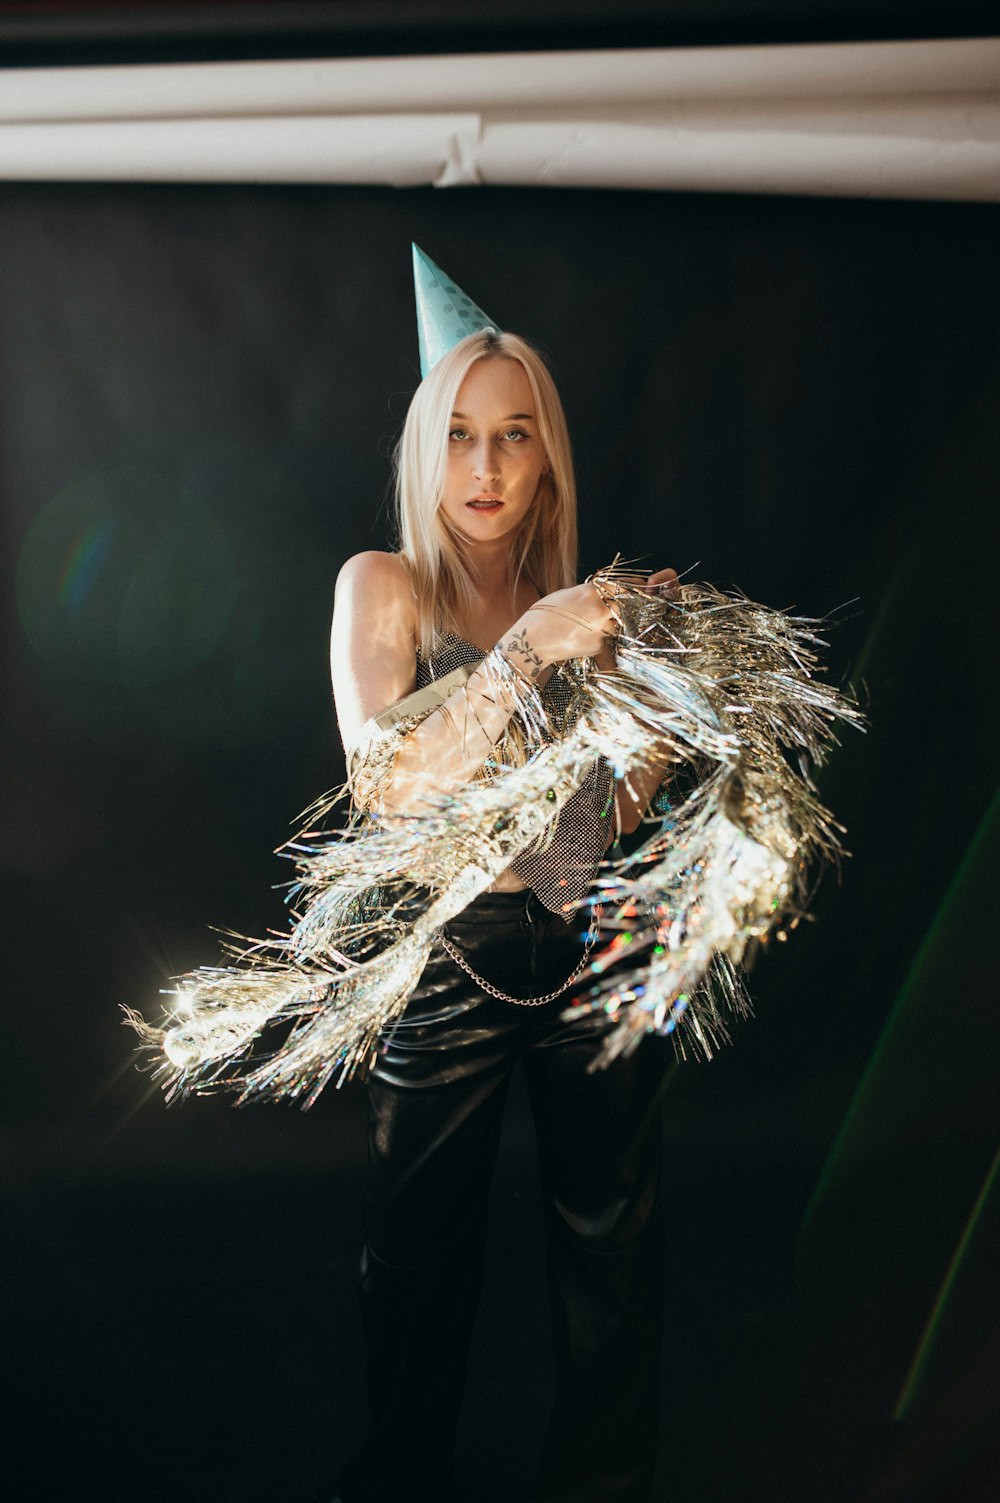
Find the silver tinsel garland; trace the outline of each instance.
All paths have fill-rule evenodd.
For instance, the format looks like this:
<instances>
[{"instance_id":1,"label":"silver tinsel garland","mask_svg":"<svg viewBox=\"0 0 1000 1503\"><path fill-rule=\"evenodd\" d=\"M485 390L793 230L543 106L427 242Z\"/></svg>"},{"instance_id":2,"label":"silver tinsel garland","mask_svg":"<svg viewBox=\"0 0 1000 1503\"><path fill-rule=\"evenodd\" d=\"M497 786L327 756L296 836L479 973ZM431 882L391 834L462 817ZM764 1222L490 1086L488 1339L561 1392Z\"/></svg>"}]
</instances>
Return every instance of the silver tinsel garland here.
<instances>
[{"instance_id":1,"label":"silver tinsel garland","mask_svg":"<svg viewBox=\"0 0 1000 1503\"><path fill-rule=\"evenodd\" d=\"M373 825L357 815L343 831L322 828L348 791L325 798L309 812L315 826L285 848L298 865L294 924L287 935L249 945L230 967L202 969L179 979L166 1027L154 1028L129 1009L126 1018L157 1052L169 1096L229 1084L242 1099L296 1097L310 1104L334 1074L342 1081L372 1059L381 1035L400 1017L441 929L533 842L544 843L564 802L584 781L596 756L604 756L622 780L673 758L669 787L691 786L650 820L651 835L629 857L603 863L592 895L609 942L589 961L584 988L566 1014L617 1020L606 1036L603 1063L632 1048L647 1032L672 1033L682 1053L688 1045L707 1056L727 1034L727 1018L747 1009L738 967L750 944L799 921L817 861L837 856L839 828L815 795L809 768L822 762L838 721L860 725L859 711L836 689L816 678L817 625L702 585L685 585L672 600L616 582L613 606L621 624L615 670L601 673L590 659L561 664L574 689L559 725L546 716L539 697L494 650L484 664L516 706L528 757L433 801L422 813ZM411 717L368 739L351 771L356 805L375 807L401 745L419 721ZM272 1023L286 1023L285 1041L267 1058L251 1058L251 1044Z\"/></svg>"}]
</instances>

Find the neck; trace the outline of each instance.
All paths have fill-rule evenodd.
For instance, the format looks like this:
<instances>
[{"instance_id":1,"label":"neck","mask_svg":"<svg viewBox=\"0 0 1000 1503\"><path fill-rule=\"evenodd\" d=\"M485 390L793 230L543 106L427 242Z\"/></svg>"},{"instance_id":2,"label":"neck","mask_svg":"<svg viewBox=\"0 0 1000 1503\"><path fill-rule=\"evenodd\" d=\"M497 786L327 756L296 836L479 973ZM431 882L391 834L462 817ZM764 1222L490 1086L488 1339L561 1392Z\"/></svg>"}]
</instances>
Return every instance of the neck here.
<instances>
[{"instance_id":1,"label":"neck","mask_svg":"<svg viewBox=\"0 0 1000 1503\"><path fill-rule=\"evenodd\" d=\"M482 544L467 548L466 553L471 577L476 588L484 598L496 598L513 594L513 561L509 544L502 539L493 544Z\"/></svg>"}]
</instances>

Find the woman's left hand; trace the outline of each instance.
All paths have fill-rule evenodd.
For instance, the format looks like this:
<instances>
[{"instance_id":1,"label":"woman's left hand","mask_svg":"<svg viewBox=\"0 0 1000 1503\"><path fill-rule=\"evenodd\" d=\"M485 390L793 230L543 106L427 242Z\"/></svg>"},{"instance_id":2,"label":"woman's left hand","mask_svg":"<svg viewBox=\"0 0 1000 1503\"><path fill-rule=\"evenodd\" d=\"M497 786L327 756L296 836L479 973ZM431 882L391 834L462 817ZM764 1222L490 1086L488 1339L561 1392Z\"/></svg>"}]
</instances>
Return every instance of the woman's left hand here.
<instances>
[{"instance_id":1,"label":"woman's left hand","mask_svg":"<svg viewBox=\"0 0 1000 1503\"><path fill-rule=\"evenodd\" d=\"M680 582L676 569L664 568L649 575L617 576L621 582L639 590L662 595L666 598L676 598L680 589ZM599 670L606 671L613 669L616 665L613 641L609 640L595 660Z\"/></svg>"},{"instance_id":2,"label":"woman's left hand","mask_svg":"<svg viewBox=\"0 0 1000 1503\"><path fill-rule=\"evenodd\" d=\"M675 597L681 588L677 571L669 567L647 574L615 569L605 574L599 572L592 577L604 599L613 599L616 589L628 589L670 597Z\"/></svg>"},{"instance_id":3,"label":"woman's left hand","mask_svg":"<svg viewBox=\"0 0 1000 1503\"><path fill-rule=\"evenodd\" d=\"M671 597L676 595L680 587L679 577L675 569L665 568L648 575L635 575L621 574L616 576L620 582L632 588L651 593L656 593Z\"/></svg>"},{"instance_id":4,"label":"woman's left hand","mask_svg":"<svg viewBox=\"0 0 1000 1503\"><path fill-rule=\"evenodd\" d=\"M653 573L640 587L651 591L655 591L669 598L677 597L680 587L679 577L675 569L666 568Z\"/></svg>"}]
</instances>

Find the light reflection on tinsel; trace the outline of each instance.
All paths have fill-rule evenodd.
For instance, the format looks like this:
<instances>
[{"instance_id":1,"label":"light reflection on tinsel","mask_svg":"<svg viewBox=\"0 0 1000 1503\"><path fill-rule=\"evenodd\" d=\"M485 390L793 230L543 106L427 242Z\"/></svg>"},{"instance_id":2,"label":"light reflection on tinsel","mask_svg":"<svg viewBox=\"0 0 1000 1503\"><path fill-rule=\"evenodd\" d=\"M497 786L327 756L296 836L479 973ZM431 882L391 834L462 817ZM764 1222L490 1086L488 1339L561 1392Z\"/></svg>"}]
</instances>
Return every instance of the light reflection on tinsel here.
<instances>
[{"instance_id":1,"label":"light reflection on tinsel","mask_svg":"<svg viewBox=\"0 0 1000 1503\"><path fill-rule=\"evenodd\" d=\"M672 1033L682 1054L687 1046L708 1057L728 1035L726 1017L745 1013L748 1005L738 967L751 944L797 923L805 910L809 877L818 859L838 856L840 828L816 797L808 767L821 762L837 719L860 725L859 712L830 686L812 677L817 666L815 625L702 586L686 586L682 603L670 608L651 627L643 603L630 597L623 607L626 641L617 655L621 671L648 690L670 693L662 681L664 658L675 652L730 737L720 735L714 767L672 812L672 817L625 861L600 873L595 899L605 905L604 927L619 931L590 965L593 984L567 1016L615 1017L619 1025L607 1035L602 1063L632 1049L647 1032ZM651 654L635 651L637 642L657 642Z\"/></svg>"},{"instance_id":2,"label":"light reflection on tinsel","mask_svg":"<svg viewBox=\"0 0 1000 1503\"><path fill-rule=\"evenodd\" d=\"M662 762L667 750L695 776L694 786L631 858L601 866L594 892L612 937L589 965L590 986L565 1015L618 1020L606 1037L602 1063L628 1051L648 1032L672 1033L679 1047L709 1055L727 1035L727 1019L747 1009L738 967L750 944L799 919L816 859L837 856L838 828L816 797L807 769L821 761L837 720L859 724L859 713L838 691L813 676L817 666L815 625L701 585L688 585L671 601L630 587L611 569L603 579L617 581L614 605L622 625L615 671L599 673L588 659L561 665L576 690L562 724L547 723L537 694L494 651L484 663L500 689L518 702L530 759L439 798L423 812L378 825L306 832L286 849L297 862L296 923L287 936L251 944L232 967L199 970L179 980L169 1029L153 1029L132 1011L127 1018L163 1055L169 1095L232 1083L242 1099L292 1097L310 1104L334 1074L344 1080L373 1056L380 1035L400 1016L443 926L492 882L522 848L550 832L559 809L585 778L595 756L604 755L621 778ZM374 806L399 748L418 722L412 717L369 739L352 771L356 799ZM267 1059L245 1058L262 1028L281 1020L292 1024L285 1042ZM309 812L322 823L338 800L330 796Z\"/></svg>"}]
</instances>

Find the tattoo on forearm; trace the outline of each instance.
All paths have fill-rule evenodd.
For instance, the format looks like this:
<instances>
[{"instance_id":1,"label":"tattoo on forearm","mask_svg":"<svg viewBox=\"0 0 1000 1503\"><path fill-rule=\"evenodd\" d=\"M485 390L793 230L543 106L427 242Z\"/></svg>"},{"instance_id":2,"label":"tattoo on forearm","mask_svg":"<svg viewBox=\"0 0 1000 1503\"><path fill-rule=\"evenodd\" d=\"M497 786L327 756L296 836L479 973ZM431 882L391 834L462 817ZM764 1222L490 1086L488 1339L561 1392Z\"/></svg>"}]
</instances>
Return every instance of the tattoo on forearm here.
<instances>
[{"instance_id":1,"label":"tattoo on forearm","mask_svg":"<svg viewBox=\"0 0 1000 1503\"><path fill-rule=\"evenodd\" d=\"M508 650L516 652L524 659L526 675L532 682L536 682L546 666L541 658L528 640L526 628L522 628L519 632L513 633L503 645Z\"/></svg>"}]
</instances>

